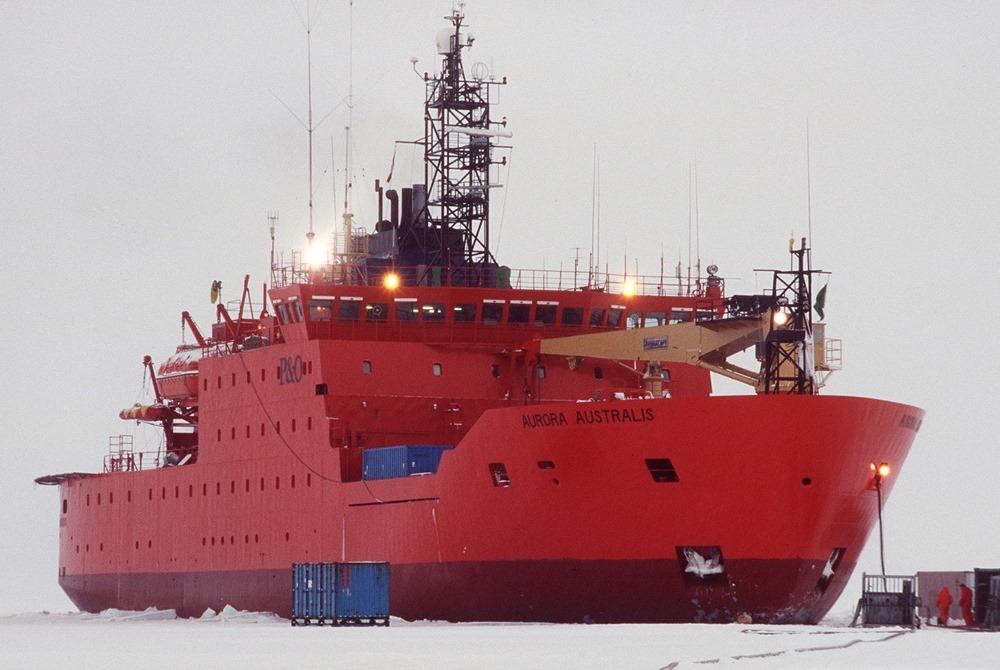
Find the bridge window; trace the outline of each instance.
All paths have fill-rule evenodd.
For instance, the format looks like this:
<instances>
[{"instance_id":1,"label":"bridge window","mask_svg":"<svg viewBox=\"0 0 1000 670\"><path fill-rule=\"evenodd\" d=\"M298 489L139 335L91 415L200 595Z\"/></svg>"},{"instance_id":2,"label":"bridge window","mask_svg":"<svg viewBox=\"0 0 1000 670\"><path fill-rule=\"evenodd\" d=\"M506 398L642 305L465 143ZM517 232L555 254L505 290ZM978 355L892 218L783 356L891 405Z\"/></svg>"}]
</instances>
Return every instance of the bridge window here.
<instances>
[{"instance_id":1,"label":"bridge window","mask_svg":"<svg viewBox=\"0 0 1000 670\"><path fill-rule=\"evenodd\" d=\"M66 514L68 510L68 500L63 498L62 503L62 514Z\"/></svg>"},{"instance_id":2,"label":"bridge window","mask_svg":"<svg viewBox=\"0 0 1000 670\"><path fill-rule=\"evenodd\" d=\"M361 304L361 298L353 297L341 297L339 304L338 316L341 321L357 320L360 318Z\"/></svg>"},{"instance_id":3,"label":"bridge window","mask_svg":"<svg viewBox=\"0 0 1000 670\"><path fill-rule=\"evenodd\" d=\"M624 312L623 308L617 307L612 307L608 313L608 326L612 328L618 328L621 323L622 316Z\"/></svg>"},{"instance_id":4,"label":"bridge window","mask_svg":"<svg viewBox=\"0 0 1000 670\"><path fill-rule=\"evenodd\" d=\"M669 323L672 324L687 322L691 320L692 312L689 310L672 309L670 313Z\"/></svg>"},{"instance_id":5,"label":"bridge window","mask_svg":"<svg viewBox=\"0 0 1000 670\"><path fill-rule=\"evenodd\" d=\"M300 301L296 300L290 304L290 308L289 308L294 318L295 322L301 322L303 319L303 310Z\"/></svg>"},{"instance_id":6,"label":"bridge window","mask_svg":"<svg viewBox=\"0 0 1000 670\"><path fill-rule=\"evenodd\" d=\"M551 325L555 323L556 317L557 305L554 303L540 302L536 305L535 320L536 325Z\"/></svg>"},{"instance_id":7,"label":"bridge window","mask_svg":"<svg viewBox=\"0 0 1000 670\"><path fill-rule=\"evenodd\" d=\"M417 320L419 316L419 310L417 306L415 298L399 298L395 300L395 317L397 321L404 322L412 322Z\"/></svg>"},{"instance_id":8,"label":"bridge window","mask_svg":"<svg viewBox=\"0 0 1000 670\"><path fill-rule=\"evenodd\" d=\"M330 321L332 318L334 301L331 299L326 299L314 298L308 302L308 316L311 321Z\"/></svg>"},{"instance_id":9,"label":"bridge window","mask_svg":"<svg viewBox=\"0 0 1000 670\"><path fill-rule=\"evenodd\" d=\"M564 307L562 313L562 325L582 325L584 308L578 307Z\"/></svg>"},{"instance_id":10,"label":"bridge window","mask_svg":"<svg viewBox=\"0 0 1000 670\"><path fill-rule=\"evenodd\" d=\"M537 377L540 379L544 379L546 376L546 370L545 366L541 365L540 364L537 368Z\"/></svg>"},{"instance_id":11,"label":"bridge window","mask_svg":"<svg viewBox=\"0 0 1000 670\"><path fill-rule=\"evenodd\" d=\"M633 329L641 327L642 321L642 312L630 312L627 318L627 328Z\"/></svg>"},{"instance_id":12,"label":"bridge window","mask_svg":"<svg viewBox=\"0 0 1000 670\"><path fill-rule=\"evenodd\" d=\"M432 369L434 376L442 376L442 365L438 362L433 362Z\"/></svg>"},{"instance_id":13,"label":"bridge window","mask_svg":"<svg viewBox=\"0 0 1000 670\"><path fill-rule=\"evenodd\" d=\"M643 322L644 327L653 327L665 325L666 321L666 316L665 312L649 312L645 314Z\"/></svg>"},{"instance_id":14,"label":"bridge window","mask_svg":"<svg viewBox=\"0 0 1000 670\"><path fill-rule=\"evenodd\" d=\"M601 327L604 325L605 309L592 309L589 322L591 327Z\"/></svg>"},{"instance_id":15,"label":"bridge window","mask_svg":"<svg viewBox=\"0 0 1000 670\"><path fill-rule=\"evenodd\" d=\"M288 311L284 303L276 303L276 309L279 321L283 326L289 323Z\"/></svg>"},{"instance_id":16,"label":"bridge window","mask_svg":"<svg viewBox=\"0 0 1000 670\"><path fill-rule=\"evenodd\" d=\"M422 312L424 320L428 322L439 322L444 321L445 315L444 305L440 303L431 303L422 306Z\"/></svg>"},{"instance_id":17,"label":"bridge window","mask_svg":"<svg viewBox=\"0 0 1000 670\"><path fill-rule=\"evenodd\" d=\"M363 360L362 363L362 370L363 374L368 375L372 375L372 363L368 360Z\"/></svg>"},{"instance_id":18,"label":"bridge window","mask_svg":"<svg viewBox=\"0 0 1000 670\"><path fill-rule=\"evenodd\" d=\"M388 308L387 304L383 303L371 303L365 305L366 320L370 322L382 322L386 321Z\"/></svg>"},{"instance_id":19,"label":"bridge window","mask_svg":"<svg viewBox=\"0 0 1000 670\"><path fill-rule=\"evenodd\" d=\"M500 300L488 300L483 302L482 315L482 323L488 325L494 325L501 322L503 315L504 301Z\"/></svg>"},{"instance_id":20,"label":"bridge window","mask_svg":"<svg viewBox=\"0 0 1000 670\"><path fill-rule=\"evenodd\" d=\"M529 317L531 309L531 305L530 301L511 301L508 316L508 323L524 324L529 322Z\"/></svg>"},{"instance_id":21,"label":"bridge window","mask_svg":"<svg viewBox=\"0 0 1000 670\"><path fill-rule=\"evenodd\" d=\"M474 322L476 317L476 306L473 304L458 304L453 307L454 317L455 322Z\"/></svg>"}]
</instances>

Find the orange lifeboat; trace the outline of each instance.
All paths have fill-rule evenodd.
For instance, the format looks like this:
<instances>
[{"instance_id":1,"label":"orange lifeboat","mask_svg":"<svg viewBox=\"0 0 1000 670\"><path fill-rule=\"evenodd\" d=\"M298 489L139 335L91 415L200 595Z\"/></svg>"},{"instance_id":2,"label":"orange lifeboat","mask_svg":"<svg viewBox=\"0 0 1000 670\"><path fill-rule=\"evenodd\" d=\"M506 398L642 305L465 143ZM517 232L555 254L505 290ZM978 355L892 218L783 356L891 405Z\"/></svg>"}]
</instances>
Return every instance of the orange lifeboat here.
<instances>
[{"instance_id":1,"label":"orange lifeboat","mask_svg":"<svg viewBox=\"0 0 1000 670\"><path fill-rule=\"evenodd\" d=\"M119 417L124 420L151 421L161 421L167 419L174 418L175 414L171 410L164 406L159 404L149 405L142 405L137 403L131 407L124 409L119 413Z\"/></svg>"},{"instance_id":2,"label":"orange lifeboat","mask_svg":"<svg viewBox=\"0 0 1000 670\"><path fill-rule=\"evenodd\" d=\"M202 352L201 347L179 347L177 352L160 365L157 374L157 381L161 395L165 398L188 405L196 404L198 395L198 365Z\"/></svg>"}]
</instances>

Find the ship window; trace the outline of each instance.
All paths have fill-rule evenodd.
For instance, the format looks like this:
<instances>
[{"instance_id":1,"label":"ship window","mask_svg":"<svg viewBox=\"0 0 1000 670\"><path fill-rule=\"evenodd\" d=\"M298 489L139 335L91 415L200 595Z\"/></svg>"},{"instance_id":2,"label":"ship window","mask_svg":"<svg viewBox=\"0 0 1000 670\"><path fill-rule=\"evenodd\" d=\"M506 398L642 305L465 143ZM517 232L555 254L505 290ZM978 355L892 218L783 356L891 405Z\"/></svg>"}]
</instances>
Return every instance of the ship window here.
<instances>
[{"instance_id":1,"label":"ship window","mask_svg":"<svg viewBox=\"0 0 1000 670\"><path fill-rule=\"evenodd\" d=\"M603 379L604 375L603 370L601 367L595 367L594 370L594 377L597 379Z\"/></svg>"},{"instance_id":2,"label":"ship window","mask_svg":"<svg viewBox=\"0 0 1000 670\"><path fill-rule=\"evenodd\" d=\"M221 442L221 428L219 429L217 429L217 442Z\"/></svg>"},{"instance_id":3,"label":"ship window","mask_svg":"<svg viewBox=\"0 0 1000 670\"><path fill-rule=\"evenodd\" d=\"M315 385L315 391L316 395L326 395L328 392L328 385L325 383L321 383Z\"/></svg>"},{"instance_id":4,"label":"ship window","mask_svg":"<svg viewBox=\"0 0 1000 670\"><path fill-rule=\"evenodd\" d=\"M221 495L221 482L217 482L216 490L216 494L219 495Z\"/></svg>"},{"instance_id":5,"label":"ship window","mask_svg":"<svg viewBox=\"0 0 1000 670\"><path fill-rule=\"evenodd\" d=\"M178 499L179 497L179 486L175 486L175 499Z\"/></svg>"},{"instance_id":6,"label":"ship window","mask_svg":"<svg viewBox=\"0 0 1000 670\"><path fill-rule=\"evenodd\" d=\"M670 311L669 324L683 323L691 320L692 311L687 310L681 310L675 309Z\"/></svg>"},{"instance_id":7,"label":"ship window","mask_svg":"<svg viewBox=\"0 0 1000 670\"><path fill-rule=\"evenodd\" d=\"M153 498L153 489L151 488L149 488L148 493L148 499L151 501Z\"/></svg>"},{"instance_id":8,"label":"ship window","mask_svg":"<svg viewBox=\"0 0 1000 670\"><path fill-rule=\"evenodd\" d=\"M261 370L261 380L262 382L266 381L266 371L263 367Z\"/></svg>"},{"instance_id":9,"label":"ship window","mask_svg":"<svg viewBox=\"0 0 1000 670\"><path fill-rule=\"evenodd\" d=\"M127 492L127 502L132 502L132 492L133 491L129 490Z\"/></svg>"},{"instance_id":10,"label":"ship window","mask_svg":"<svg viewBox=\"0 0 1000 670\"><path fill-rule=\"evenodd\" d=\"M545 366L539 365L537 368L537 377L540 379L544 379L546 376L546 370Z\"/></svg>"},{"instance_id":11,"label":"ship window","mask_svg":"<svg viewBox=\"0 0 1000 670\"><path fill-rule=\"evenodd\" d=\"M215 538L216 537L212 536L211 541L211 545L214 546L215 546L216 542Z\"/></svg>"},{"instance_id":12,"label":"ship window","mask_svg":"<svg viewBox=\"0 0 1000 670\"><path fill-rule=\"evenodd\" d=\"M255 533L254 540L255 544L259 542L259 536L256 534Z\"/></svg>"},{"instance_id":13,"label":"ship window","mask_svg":"<svg viewBox=\"0 0 1000 670\"><path fill-rule=\"evenodd\" d=\"M279 321L283 326L289 323L288 313L286 306L282 303L278 303L276 306L277 316L278 314Z\"/></svg>"},{"instance_id":14,"label":"ship window","mask_svg":"<svg viewBox=\"0 0 1000 670\"><path fill-rule=\"evenodd\" d=\"M536 325L551 325L555 323L557 306L555 305L544 305L540 304L536 306L535 319Z\"/></svg>"},{"instance_id":15,"label":"ship window","mask_svg":"<svg viewBox=\"0 0 1000 670\"><path fill-rule=\"evenodd\" d=\"M604 325L605 309L592 309L589 322L591 327L600 327Z\"/></svg>"},{"instance_id":16,"label":"ship window","mask_svg":"<svg viewBox=\"0 0 1000 670\"><path fill-rule=\"evenodd\" d=\"M236 384L236 375L237 374L233 373L231 375L231 386L235 386Z\"/></svg>"},{"instance_id":17,"label":"ship window","mask_svg":"<svg viewBox=\"0 0 1000 670\"><path fill-rule=\"evenodd\" d=\"M645 461L646 466L655 483L674 483L679 482L679 477L670 459L660 458L647 458Z\"/></svg>"},{"instance_id":18,"label":"ship window","mask_svg":"<svg viewBox=\"0 0 1000 670\"><path fill-rule=\"evenodd\" d=\"M246 371L246 383L249 384L251 383L251 374L248 369L248 371Z\"/></svg>"},{"instance_id":19,"label":"ship window","mask_svg":"<svg viewBox=\"0 0 1000 670\"><path fill-rule=\"evenodd\" d=\"M362 370L363 374L368 375L372 374L372 363L368 360L363 360L362 363Z\"/></svg>"},{"instance_id":20,"label":"ship window","mask_svg":"<svg viewBox=\"0 0 1000 670\"><path fill-rule=\"evenodd\" d=\"M311 473L307 473L307 477L306 481L307 487L310 486L311 486Z\"/></svg>"},{"instance_id":21,"label":"ship window","mask_svg":"<svg viewBox=\"0 0 1000 670\"><path fill-rule=\"evenodd\" d=\"M640 327L642 322L642 312L630 312L627 318L627 328L632 329Z\"/></svg>"},{"instance_id":22,"label":"ship window","mask_svg":"<svg viewBox=\"0 0 1000 670\"><path fill-rule=\"evenodd\" d=\"M359 319L360 315L361 302L357 300L352 300L342 299L339 303L339 307L338 314L339 320L344 321L355 320Z\"/></svg>"},{"instance_id":23,"label":"ship window","mask_svg":"<svg viewBox=\"0 0 1000 670\"><path fill-rule=\"evenodd\" d=\"M503 312L503 301L498 302L484 302L482 312L482 323L488 325L493 325L497 324L502 320Z\"/></svg>"},{"instance_id":24,"label":"ship window","mask_svg":"<svg viewBox=\"0 0 1000 670\"><path fill-rule=\"evenodd\" d=\"M203 490L202 492L203 496L207 496L207 483L203 483Z\"/></svg>"},{"instance_id":25,"label":"ship window","mask_svg":"<svg viewBox=\"0 0 1000 670\"><path fill-rule=\"evenodd\" d=\"M189 498L193 497L193 485L190 485L189 483L189 488L188 492Z\"/></svg>"},{"instance_id":26,"label":"ship window","mask_svg":"<svg viewBox=\"0 0 1000 670\"><path fill-rule=\"evenodd\" d=\"M231 430L231 440L235 440L235 437L236 431L235 427L232 427Z\"/></svg>"},{"instance_id":27,"label":"ship window","mask_svg":"<svg viewBox=\"0 0 1000 670\"><path fill-rule=\"evenodd\" d=\"M98 506L101 505L101 493L97 493L97 504Z\"/></svg>"},{"instance_id":28,"label":"ship window","mask_svg":"<svg viewBox=\"0 0 1000 670\"><path fill-rule=\"evenodd\" d=\"M249 534L245 535L245 544L249 544Z\"/></svg>"},{"instance_id":29,"label":"ship window","mask_svg":"<svg viewBox=\"0 0 1000 670\"><path fill-rule=\"evenodd\" d=\"M621 318L623 314L623 310L619 308L611 308L608 313L608 326L612 328L617 328L621 322Z\"/></svg>"},{"instance_id":30,"label":"ship window","mask_svg":"<svg viewBox=\"0 0 1000 670\"><path fill-rule=\"evenodd\" d=\"M529 322L529 316L531 308L531 304L517 303L512 302L509 308L508 319L508 323L516 323L520 324Z\"/></svg>"},{"instance_id":31,"label":"ship window","mask_svg":"<svg viewBox=\"0 0 1000 670\"><path fill-rule=\"evenodd\" d=\"M365 305L366 320L370 322L383 322L386 320L387 312L387 304L383 303L371 303Z\"/></svg>"},{"instance_id":32,"label":"ship window","mask_svg":"<svg viewBox=\"0 0 1000 670\"><path fill-rule=\"evenodd\" d=\"M263 491L264 491L265 485L265 481L263 477L261 477L260 480L260 490Z\"/></svg>"},{"instance_id":33,"label":"ship window","mask_svg":"<svg viewBox=\"0 0 1000 670\"><path fill-rule=\"evenodd\" d=\"M63 499L62 502L62 514L66 514L68 510L68 503L67 499Z\"/></svg>"},{"instance_id":34,"label":"ship window","mask_svg":"<svg viewBox=\"0 0 1000 670\"><path fill-rule=\"evenodd\" d=\"M280 490L280 477L276 477L275 480L275 488L276 490Z\"/></svg>"},{"instance_id":35,"label":"ship window","mask_svg":"<svg viewBox=\"0 0 1000 670\"><path fill-rule=\"evenodd\" d=\"M503 463L490 463L489 468L494 486L499 487L510 487L510 479L505 466Z\"/></svg>"},{"instance_id":36,"label":"ship window","mask_svg":"<svg viewBox=\"0 0 1000 670\"><path fill-rule=\"evenodd\" d=\"M307 417L307 430L311 430L312 428L312 420L311 416L309 417Z\"/></svg>"},{"instance_id":37,"label":"ship window","mask_svg":"<svg viewBox=\"0 0 1000 670\"><path fill-rule=\"evenodd\" d=\"M208 384L208 380L207 378L202 380L203 382L203 391L207 391Z\"/></svg>"},{"instance_id":38,"label":"ship window","mask_svg":"<svg viewBox=\"0 0 1000 670\"><path fill-rule=\"evenodd\" d=\"M280 421L276 421L275 423L275 427L276 433L280 434L281 432L281 425Z\"/></svg>"},{"instance_id":39,"label":"ship window","mask_svg":"<svg viewBox=\"0 0 1000 670\"><path fill-rule=\"evenodd\" d=\"M565 307L562 312L562 325L582 325L583 319L583 308L579 307Z\"/></svg>"},{"instance_id":40,"label":"ship window","mask_svg":"<svg viewBox=\"0 0 1000 670\"><path fill-rule=\"evenodd\" d=\"M231 480L231 494L234 494L235 492L235 480Z\"/></svg>"},{"instance_id":41,"label":"ship window","mask_svg":"<svg viewBox=\"0 0 1000 670\"><path fill-rule=\"evenodd\" d=\"M549 460L540 460L537 464L540 469L554 469L555 465L553 461Z\"/></svg>"},{"instance_id":42,"label":"ship window","mask_svg":"<svg viewBox=\"0 0 1000 670\"><path fill-rule=\"evenodd\" d=\"M203 537L202 540L202 545L206 547L207 541L206 537Z\"/></svg>"},{"instance_id":43,"label":"ship window","mask_svg":"<svg viewBox=\"0 0 1000 670\"><path fill-rule=\"evenodd\" d=\"M246 479L245 482L245 492L248 493L249 493L250 489L250 483L249 479Z\"/></svg>"},{"instance_id":44,"label":"ship window","mask_svg":"<svg viewBox=\"0 0 1000 670\"><path fill-rule=\"evenodd\" d=\"M313 321L331 321L333 310L333 300L327 299L311 299L308 304L308 311L309 319Z\"/></svg>"},{"instance_id":45,"label":"ship window","mask_svg":"<svg viewBox=\"0 0 1000 670\"><path fill-rule=\"evenodd\" d=\"M246 439L249 439L250 437L250 427L251 426L247 425L245 427L245 435Z\"/></svg>"},{"instance_id":46,"label":"ship window","mask_svg":"<svg viewBox=\"0 0 1000 670\"><path fill-rule=\"evenodd\" d=\"M219 376L217 376L217 388L220 388L221 390L221 375Z\"/></svg>"},{"instance_id":47,"label":"ship window","mask_svg":"<svg viewBox=\"0 0 1000 670\"><path fill-rule=\"evenodd\" d=\"M113 492L109 492L109 504L113 504L114 501Z\"/></svg>"},{"instance_id":48,"label":"ship window","mask_svg":"<svg viewBox=\"0 0 1000 670\"><path fill-rule=\"evenodd\" d=\"M652 327L661 326L666 323L666 312L647 312L644 317L643 324L644 327Z\"/></svg>"},{"instance_id":49,"label":"ship window","mask_svg":"<svg viewBox=\"0 0 1000 670\"><path fill-rule=\"evenodd\" d=\"M265 423L262 422L260 425L260 432L261 436L264 436L266 430Z\"/></svg>"},{"instance_id":50,"label":"ship window","mask_svg":"<svg viewBox=\"0 0 1000 670\"><path fill-rule=\"evenodd\" d=\"M442 366L440 362L435 362L432 364L432 368L434 376L442 376Z\"/></svg>"},{"instance_id":51,"label":"ship window","mask_svg":"<svg viewBox=\"0 0 1000 670\"><path fill-rule=\"evenodd\" d=\"M395 303L395 317L397 321L404 322L412 322L417 320L419 315L419 310L414 299L397 299Z\"/></svg>"},{"instance_id":52,"label":"ship window","mask_svg":"<svg viewBox=\"0 0 1000 670\"><path fill-rule=\"evenodd\" d=\"M473 304L457 304L453 309L455 322L474 322L476 315L476 306Z\"/></svg>"},{"instance_id":53,"label":"ship window","mask_svg":"<svg viewBox=\"0 0 1000 670\"><path fill-rule=\"evenodd\" d=\"M444 320L445 316L444 305L440 303L424 304L421 309L424 320L430 322L440 322Z\"/></svg>"},{"instance_id":54,"label":"ship window","mask_svg":"<svg viewBox=\"0 0 1000 670\"><path fill-rule=\"evenodd\" d=\"M303 319L303 312L301 304L297 299L291 305L290 311L291 311L294 318L295 322L301 322Z\"/></svg>"},{"instance_id":55,"label":"ship window","mask_svg":"<svg viewBox=\"0 0 1000 670\"><path fill-rule=\"evenodd\" d=\"M285 540L286 542L290 540L290 534L291 533L287 532L285 534Z\"/></svg>"},{"instance_id":56,"label":"ship window","mask_svg":"<svg viewBox=\"0 0 1000 670\"><path fill-rule=\"evenodd\" d=\"M500 376L500 370L499 365L495 364L491 364L490 368L492 376L495 378L499 378Z\"/></svg>"},{"instance_id":57,"label":"ship window","mask_svg":"<svg viewBox=\"0 0 1000 670\"><path fill-rule=\"evenodd\" d=\"M293 418L291 422L291 430L293 433L296 432L297 420Z\"/></svg>"}]
</instances>

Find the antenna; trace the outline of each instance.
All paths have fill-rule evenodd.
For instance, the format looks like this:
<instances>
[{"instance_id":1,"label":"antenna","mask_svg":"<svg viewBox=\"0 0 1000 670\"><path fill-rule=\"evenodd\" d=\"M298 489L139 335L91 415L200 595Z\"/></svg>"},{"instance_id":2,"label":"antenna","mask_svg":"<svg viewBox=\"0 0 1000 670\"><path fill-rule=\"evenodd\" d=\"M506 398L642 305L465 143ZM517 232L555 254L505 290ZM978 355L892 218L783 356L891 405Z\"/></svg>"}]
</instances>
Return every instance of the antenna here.
<instances>
[{"instance_id":1,"label":"antenna","mask_svg":"<svg viewBox=\"0 0 1000 670\"><path fill-rule=\"evenodd\" d=\"M688 248L687 271L687 294L690 295L691 291L691 278L692 256L692 234L693 212L693 185L694 179L693 168L693 164L689 162L689 210L688 233Z\"/></svg>"},{"instance_id":2,"label":"antenna","mask_svg":"<svg viewBox=\"0 0 1000 670\"><path fill-rule=\"evenodd\" d=\"M814 247L813 242L811 226L811 168L810 145L809 119L807 116L806 121L806 151L807 183L807 211L808 231L809 247Z\"/></svg>"},{"instance_id":3,"label":"antenna","mask_svg":"<svg viewBox=\"0 0 1000 670\"><path fill-rule=\"evenodd\" d=\"M597 181L597 146L595 142L593 149L592 172L592 215L591 238L588 279L588 286L593 286L592 280L598 266L596 263L595 252L596 216L597 207L596 203Z\"/></svg>"},{"instance_id":4,"label":"antenna","mask_svg":"<svg viewBox=\"0 0 1000 670\"><path fill-rule=\"evenodd\" d=\"M309 229L307 235L308 244L311 247L315 234L313 228L313 142L312 138L313 134L311 84L311 30L312 26L309 14L310 9L307 4L306 11L307 18L306 25L307 47L307 88L308 110L307 132L308 138L308 177L309 181L308 186L309 193L308 197Z\"/></svg>"},{"instance_id":5,"label":"antenna","mask_svg":"<svg viewBox=\"0 0 1000 670\"><path fill-rule=\"evenodd\" d=\"M695 161L694 168L694 200L695 222L695 240L696 262L696 272L695 276L696 288L696 293L701 294L701 267L700 244L700 213L699 204L698 181L697 163Z\"/></svg>"},{"instance_id":6,"label":"antenna","mask_svg":"<svg viewBox=\"0 0 1000 670\"><path fill-rule=\"evenodd\" d=\"M275 240L276 227L278 219L278 214L277 210L271 210L266 213L269 226L270 242L271 242L270 253L271 281L272 286L276 285Z\"/></svg>"}]
</instances>

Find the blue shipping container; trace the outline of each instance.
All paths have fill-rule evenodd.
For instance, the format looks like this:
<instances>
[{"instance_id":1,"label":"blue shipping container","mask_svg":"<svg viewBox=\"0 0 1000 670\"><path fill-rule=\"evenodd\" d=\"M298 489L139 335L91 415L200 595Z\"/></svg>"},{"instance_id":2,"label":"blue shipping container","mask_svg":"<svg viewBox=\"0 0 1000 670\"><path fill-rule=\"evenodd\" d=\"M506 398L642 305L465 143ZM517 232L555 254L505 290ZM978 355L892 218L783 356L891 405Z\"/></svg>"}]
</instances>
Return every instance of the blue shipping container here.
<instances>
[{"instance_id":1,"label":"blue shipping container","mask_svg":"<svg viewBox=\"0 0 1000 670\"><path fill-rule=\"evenodd\" d=\"M335 616L335 563L301 563L293 565L293 597L292 620L306 620L319 622L331 619Z\"/></svg>"},{"instance_id":2,"label":"blue shipping container","mask_svg":"<svg viewBox=\"0 0 1000 670\"><path fill-rule=\"evenodd\" d=\"M389 563L295 563L292 570L293 588L292 625L306 624L357 625L388 625L389 609Z\"/></svg>"},{"instance_id":3,"label":"blue shipping container","mask_svg":"<svg viewBox=\"0 0 1000 670\"><path fill-rule=\"evenodd\" d=\"M448 445L401 445L368 449L363 450L362 478L366 480L388 479L420 474L431 474L436 473L444 450L454 448Z\"/></svg>"},{"instance_id":4,"label":"blue shipping container","mask_svg":"<svg viewBox=\"0 0 1000 670\"><path fill-rule=\"evenodd\" d=\"M379 619L388 623L389 609L389 563L337 563L336 576L335 616L339 622Z\"/></svg>"}]
</instances>

